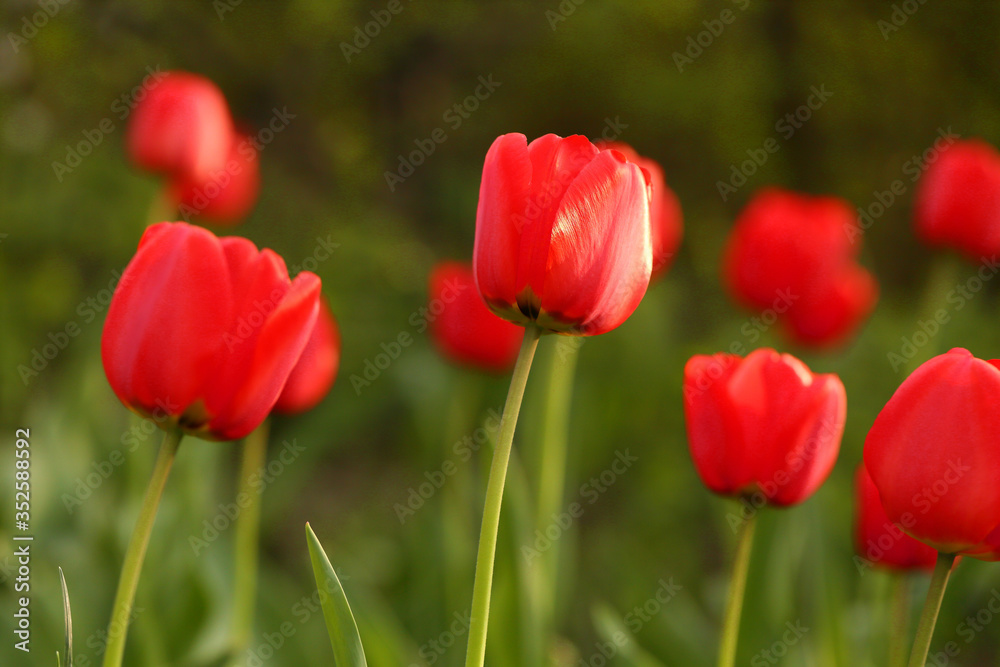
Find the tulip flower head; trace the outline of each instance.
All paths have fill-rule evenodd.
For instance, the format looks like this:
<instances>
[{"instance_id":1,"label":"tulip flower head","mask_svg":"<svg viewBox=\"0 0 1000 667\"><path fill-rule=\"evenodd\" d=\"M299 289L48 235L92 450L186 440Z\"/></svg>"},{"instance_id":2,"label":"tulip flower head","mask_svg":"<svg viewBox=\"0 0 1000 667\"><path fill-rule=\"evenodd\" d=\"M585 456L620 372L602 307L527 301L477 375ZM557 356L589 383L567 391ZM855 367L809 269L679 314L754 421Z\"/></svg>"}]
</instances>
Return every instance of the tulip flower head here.
<instances>
[{"instance_id":1,"label":"tulip flower head","mask_svg":"<svg viewBox=\"0 0 1000 667\"><path fill-rule=\"evenodd\" d=\"M679 247L683 235L682 212L679 200L673 190L667 186L662 167L655 161L639 155L633 148L626 144L618 142L598 142L598 147L602 149L613 149L619 151L630 161L638 165L650 175L651 188L652 192L650 204L651 242L653 253L652 280L658 278L667 271Z\"/></svg>"},{"instance_id":2,"label":"tulip flower head","mask_svg":"<svg viewBox=\"0 0 1000 667\"><path fill-rule=\"evenodd\" d=\"M224 95L214 83L201 76L179 71L165 72L149 87L144 98L136 104L131 113L126 137L126 145L132 161L141 168L174 176L183 176L200 181L210 179L213 173L224 170L233 142L234 131L232 119Z\"/></svg>"},{"instance_id":3,"label":"tulip flower head","mask_svg":"<svg viewBox=\"0 0 1000 667\"><path fill-rule=\"evenodd\" d=\"M514 366L525 330L497 316L486 307L475 288L475 281L471 267L463 263L450 261L438 264L431 273L429 283L430 306L428 319L433 341L443 356L452 361L491 373L506 373Z\"/></svg>"},{"instance_id":4,"label":"tulip flower head","mask_svg":"<svg viewBox=\"0 0 1000 667\"><path fill-rule=\"evenodd\" d=\"M789 334L799 343L812 346L826 346L840 343L852 335L872 310L877 299L878 291L874 278L856 262L862 236L856 214L846 201L832 197L811 197L770 187L756 194L740 214L727 245L724 261L724 281L736 299L749 307L782 319Z\"/></svg>"},{"instance_id":5,"label":"tulip flower head","mask_svg":"<svg viewBox=\"0 0 1000 667\"><path fill-rule=\"evenodd\" d=\"M336 321L325 299L319 298L320 307L315 325L300 358L292 370L284 387L274 407L276 411L286 414L295 414L307 411L314 407L326 396L333 385L338 371L341 351L341 339Z\"/></svg>"},{"instance_id":6,"label":"tulip flower head","mask_svg":"<svg viewBox=\"0 0 1000 667\"><path fill-rule=\"evenodd\" d=\"M175 177L170 185L170 198L177 203L178 210L185 220L200 219L222 225L232 225L245 218L256 202L260 186L259 154L246 134L234 134L225 168L211 173L208 178L185 174Z\"/></svg>"},{"instance_id":7,"label":"tulip flower head","mask_svg":"<svg viewBox=\"0 0 1000 667\"><path fill-rule=\"evenodd\" d=\"M203 229L183 223L159 223L147 229L113 296L102 335L102 360L110 385L121 401L136 413L153 418L165 428L179 428L198 437L220 440L238 439L250 433L270 412L312 333L319 306L320 279L307 271L290 280L283 260L271 250L259 250L249 241L240 237L219 238Z\"/></svg>"},{"instance_id":8,"label":"tulip flower head","mask_svg":"<svg viewBox=\"0 0 1000 667\"><path fill-rule=\"evenodd\" d=\"M857 467L855 478L856 515L855 520L855 550L863 560L859 567L871 565L893 570L933 569L938 553L932 548L906 534L901 525L892 522L886 514L877 490L865 467L863 463Z\"/></svg>"},{"instance_id":9,"label":"tulip flower head","mask_svg":"<svg viewBox=\"0 0 1000 667\"><path fill-rule=\"evenodd\" d=\"M686 363L684 379L684 406L690 451L699 475L709 489L719 494L737 497L762 495L762 501L778 506L795 505L811 496L826 479L836 460L843 431L846 409L846 395L840 379L834 374L814 375L799 359L765 348L754 351L745 358L724 354L694 356Z\"/></svg>"},{"instance_id":10,"label":"tulip flower head","mask_svg":"<svg viewBox=\"0 0 1000 667\"><path fill-rule=\"evenodd\" d=\"M942 149L936 160L930 163L919 184L916 196L915 215L918 234L929 245L955 248L976 263L1000 254L1000 153L992 146L980 140L956 141Z\"/></svg>"},{"instance_id":11,"label":"tulip flower head","mask_svg":"<svg viewBox=\"0 0 1000 667\"><path fill-rule=\"evenodd\" d=\"M864 461L890 520L903 526L909 534L942 553L965 555L984 560L1000 560L1000 448L996 445L1000 436L1000 360L980 360L964 349L954 349L922 364L902 383L879 414L867 436L864 449Z\"/></svg>"},{"instance_id":12,"label":"tulip flower head","mask_svg":"<svg viewBox=\"0 0 1000 667\"><path fill-rule=\"evenodd\" d=\"M649 175L617 150L600 150L582 136L559 137L550 133L529 143L523 134L506 134L497 138L486 155L478 204L473 267L477 288L484 301L498 316L524 326L537 324L543 331L590 336L610 331L624 322L639 304L648 286L652 266Z\"/></svg>"}]
</instances>

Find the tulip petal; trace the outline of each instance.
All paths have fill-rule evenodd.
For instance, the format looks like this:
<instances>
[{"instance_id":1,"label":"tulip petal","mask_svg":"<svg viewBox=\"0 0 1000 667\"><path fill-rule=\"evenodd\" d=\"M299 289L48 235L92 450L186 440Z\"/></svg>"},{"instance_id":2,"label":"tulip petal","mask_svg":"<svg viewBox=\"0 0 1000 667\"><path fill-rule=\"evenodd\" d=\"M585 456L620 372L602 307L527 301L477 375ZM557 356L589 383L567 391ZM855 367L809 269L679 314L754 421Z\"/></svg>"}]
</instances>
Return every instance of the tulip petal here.
<instances>
[{"instance_id":1,"label":"tulip petal","mask_svg":"<svg viewBox=\"0 0 1000 667\"><path fill-rule=\"evenodd\" d=\"M647 185L640 169L615 151L604 151L591 161L579 174L562 199L551 233L546 269L541 279L545 286L538 285L542 310L550 319L554 329L560 323L572 323L573 331L590 335L604 333L620 325L635 310L648 287L652 265Z\"/></svg>"}]
</instances>

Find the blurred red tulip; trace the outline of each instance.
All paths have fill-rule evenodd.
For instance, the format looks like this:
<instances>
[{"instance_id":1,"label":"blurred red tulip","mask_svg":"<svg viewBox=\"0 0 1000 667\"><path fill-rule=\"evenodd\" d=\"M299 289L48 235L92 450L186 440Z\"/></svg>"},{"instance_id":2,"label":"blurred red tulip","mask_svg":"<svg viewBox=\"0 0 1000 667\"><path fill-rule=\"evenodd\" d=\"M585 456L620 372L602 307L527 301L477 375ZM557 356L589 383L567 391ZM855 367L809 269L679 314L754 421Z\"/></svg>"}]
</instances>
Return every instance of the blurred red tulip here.
<instances>
[{"instance_id":1,"label":"blurred red tulip","mask_svg":"<svg viewBox=\"0 0 1000 667\"><path fill-rule=\"evenodd\" d=\"M219 224L234 224L245 218L256 202L260 185L259 160L258 152L246 134L236 134L229 152L229 156L224 168L214 172L206 180L182 174L170 183L171 198L176 202L181 215L186 220L201 219Z\"/></svg>"},{"instance_id":2,"label":"blurred red tulip","mask_svg":"<svg viewBox=\"0 0 1000 667\"><path fill-rule=\"evenodd\" d=\"M435 267L430 276L430 328L433 339L442 355L455 362L490 372L503 373L511 370L517 357L525 329L494 315L485 305L476 290L472 269L468 265L457 262L442 262Z\"/></svg>"},{"instance_id":3,"label":"blurred red tulip","mask_svg":"<svg viewBox=\"0 0 1000 667\"><path fill-rule=\"evenodd\" d=\"M724 261L725 282L736 299L753 309L774 311L775 316L781 315L794 338L800 343L819 346L835 344L852 335L874 308L878 292L874 278L855 262L861 244L853 241L861 235L857 215L847 202L833 197L813 197L769 187L756 194L739 215L727 245Z\"/></svg>"},{"instance_id":4,"label":"blurred red tulip","mask_svg":"<svg viewBox=\"0 0 1000 667\"><path fill-rule=\"evenodd\" d=\"M941 552L962 554L985 560L1000 560L1000 417L1000 360L981 361L965 349L954 349L925 362L904 381L879 414L867 436L864 449L864 461L890 520L906 527L909 534Z\"/></svg>"},{"instance_id":5,"label":"blurred red tulip","mask_svg":"<svg viewBox=\"0 0 1000 667\"><path fill-rule=\"evenodd\" d=\"M696 467L704 483L715 493L732 496L763 495L761 500L780 507L795 504L808 498L824 481L833 467L839 450L846 412L846 395L840 379L834 374L815 375L797 358L765 348L756 350L744 359L729 354L697 355L686 363L684 379L684 407L690 451Z\"/></svg>"},{"instance_id":6,"label":"blurred red tulip","mask_svg":"<svg viewBox=\"0 0 1000 667\"><path fill-rule=\"evenodd\" d=\"M164 172L174 176L184 175L200 181L211 178L212 173L224 169L233 141L233 124L225 97L215 84L201 76L179 71L163 73L160 79L151 85L132 111L127 130L126 145L132 161L141 168L156 172Z\"/></svg>"},{"instance_id":7,"label":"blurred red tulip","mask_svg":"<svg viewBox=\"0 0 1000 667\"><path fill-rule=\"evenodd\" d=\"M928 244L955 248L977 263L1000 253L1000 155L994 147L980 140L957 141L941 150L935 161L930 164L920 180L916 196L915 215L918 234Z\"/></svg>"},{"instance_id":8,"label":"blurred red tulip","mask_svg":"<svg viewBox=\"0 0 1000 667\"><path fill-rule=\"evenodd\" d=\"M112 299L103 331L101 356L111 388L127 407L168 427L178 427L199 437L221 440L242 438L260 424L275 404L312 331L319 307L320 279L307 271L290 281L283 259L270 250L259 251L250 241L237 237L220 239L203 229L183 223L161 223L148 227L131 262L127 266Z\"/></svg>"},{"instance_id":9,"label":"blurred red tulip","mask_svg":"<svg viewBox=\"0 0 1000 667\"><path fill-rule=\"evenodd\" d=\"M933 569L937 558L937 552L929 546L907 535L903 530L904 526L893 523L885 513L878 492L865 467L862 463L857 469L855 477L856 510L855 525L855 548L859 556L875 565L891 569L907 570L912 569Z\"/></svg>"},{"instance_id":10,"label":"blurred red tulip","mask_svg":"<svg viewBox=\"0 0 1000 667\"><path fill-rule=\"evenodd\" d=\"M650 205L651 235L651 243L653 251L652 279L656 279L667 271L680 245L683 233L682 214L680 203L675 193L667 186L663 171L659 164L654 160L640 156L633 148L626 144L618 142L598 142L598 148L619 150L629 161L638 165L649 174L652 190Z\"/></svg>"},{"instance_id":11,"label":"blurred red tulip","mask_svg":"<svg viewBox=\"0 0 1000 667\"><path fill-rule=\"evenodd\" d=\"M333 385L339 368L341 341L336 321L325 299L320 298L320 307L314 328L300 358L292 370L284 387L275 405L274 410L287 414L301 413L312 409L325 397Z\"/></svg>"},{"instance_id":12,"label":"blurred red tulip","mask_svg":"<svg viewBox=\"0 0 1000 667\"><path fill-rule=\"evenodd\" d=\"M649 214L649 184L641 169L616 150L601 151L582 136L559 137L550 133L528 144L524 134L505 134L495 140L485 159L478 207L473 265L477 287L487 305L499 316L525 326L533 322L546 331L590 336L610 331L624 322L639 304L648 286L652 263Z\"/></svg>"}]
</instances>

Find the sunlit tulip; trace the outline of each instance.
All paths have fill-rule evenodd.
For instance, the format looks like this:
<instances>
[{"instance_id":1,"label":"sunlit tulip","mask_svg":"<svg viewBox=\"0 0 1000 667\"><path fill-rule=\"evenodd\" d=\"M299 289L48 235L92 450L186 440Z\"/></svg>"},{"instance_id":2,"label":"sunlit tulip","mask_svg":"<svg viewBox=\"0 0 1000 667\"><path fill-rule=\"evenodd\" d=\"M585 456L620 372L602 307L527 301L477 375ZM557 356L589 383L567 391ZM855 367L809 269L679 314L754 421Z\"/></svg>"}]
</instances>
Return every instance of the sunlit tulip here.
<instances>
[{"instance_id":1,"label":"sunlit tulip","mask_svg":"<svg viewBox=\"0 0 1000 667\"><path fill-rule=\"evenodd\" d=\"M505 134L495 140L485 159L477 214L474 257L474 271L478 290L486 303L497 315L521 325L535 324L547 331L584 335L602 334L621 325L638 306L648 286L652 265L648 175L617 150L600 150L582 136L559 137L550 133L529 143L523 134Z\"/></svg>"}]
</instances>

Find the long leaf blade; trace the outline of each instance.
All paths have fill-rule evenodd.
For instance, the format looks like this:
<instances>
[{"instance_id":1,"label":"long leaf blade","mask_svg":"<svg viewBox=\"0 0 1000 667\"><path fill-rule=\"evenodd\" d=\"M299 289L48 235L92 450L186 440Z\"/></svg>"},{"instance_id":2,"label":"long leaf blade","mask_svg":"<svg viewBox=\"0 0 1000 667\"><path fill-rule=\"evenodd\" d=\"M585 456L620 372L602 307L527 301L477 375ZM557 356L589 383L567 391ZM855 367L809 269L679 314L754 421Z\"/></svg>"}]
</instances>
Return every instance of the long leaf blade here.
<instances>
[{"instance_id":1,"label":"long leaf blade","mask_svg":"<svg viewBox=\"0 0 1000 667\"><path fill-rule=\"evenodd\" d=\"M66 667L73 667L73 657L72 648L73 644L72 621L72 616L68 589L63 571L60 566L58 570L60 578L64 610L65 642Z\"/></svg>"},{"instance_id":2,"label":"long leaf blade","mask_svg":"<svg viewBox=\"0 0 1000 667\"><path fill-rule=\"evenodd\" d=\"M315 578L320 595L324 615L334 654L336 667L367 667L364 651L356 623L340 581L315 533L307 522L306 527L307 541Z\"/></svg>"}]
</instances>

